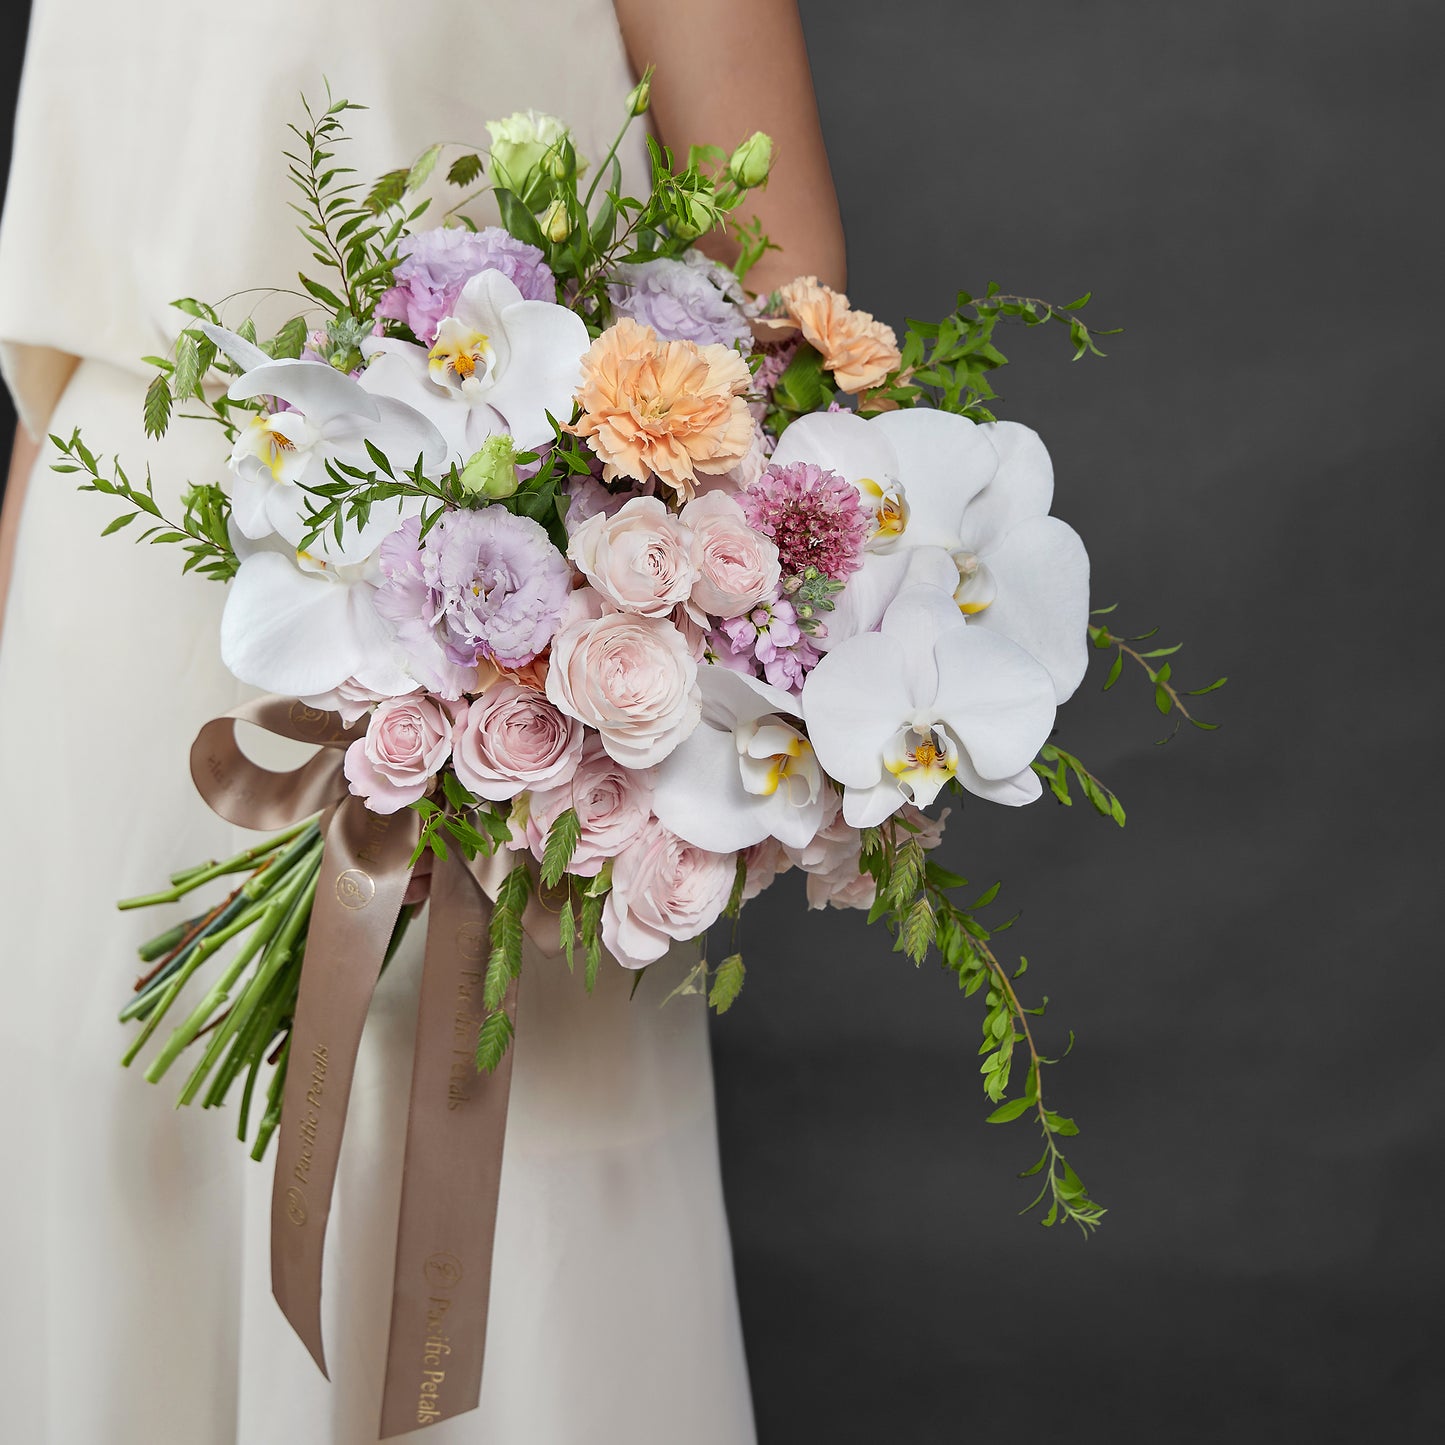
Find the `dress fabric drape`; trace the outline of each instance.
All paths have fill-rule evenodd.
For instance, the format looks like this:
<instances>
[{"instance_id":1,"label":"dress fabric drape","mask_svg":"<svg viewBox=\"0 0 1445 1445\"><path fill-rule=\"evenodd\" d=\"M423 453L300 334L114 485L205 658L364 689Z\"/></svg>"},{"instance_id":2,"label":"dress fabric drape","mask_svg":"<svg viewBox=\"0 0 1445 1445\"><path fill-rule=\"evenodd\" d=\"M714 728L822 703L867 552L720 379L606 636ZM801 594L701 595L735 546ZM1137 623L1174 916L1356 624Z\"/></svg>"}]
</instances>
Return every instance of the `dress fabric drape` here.
<instances>
[{"instance_id":1,"label":"dress fabric drape","mask_svg":"<svg viewBox=\"0 0 1445 1445\"><path fill-rule=\"evenodd\" d=\"M173 1108L179 1077L153 1087L117 1066L127 1036L114 1019L135 969L134 946L175 915L115 912L113 899L153 889L177 866L234 850L239 838L194 796L185 759L198 725L243 700L216 653L222 587L180 574L178 552L98 536L114 509L51 471L42 455L25 504L0 656L0 1072L7 1181L0 1202L0 1439L12 1445L368 1445L376 1439L422 929L416 926L380 985L357 1068L328 1252L323 1306L332 1383L323 1380L269 1297L269 1163L255 1165L235 1138L235 1100L216 1116ZM281 153L301 96L345 95L371 107L349 117L360 176L405 164L432 140L485 143L484 121L530 106L565 115L596 164L617 131L630 76L611 7L602 0L551 0L523 5L254 3L235 13L182 0L119 7L94 0L39 0L34 9L0 249L0 364L32 431L82 430L93 450L119 454L133 477L151 463L157 498L171 507L188 481L219 479L224 461L215 427L179 420L159 448L141 430L142 354L165 352L183 319L166 304L185 293L214 301L260 283L285 287L310 260L294 226ZM594 997L558 962L529 951L523 978L481 1410L430 1429L437 1445L752 1445L754 1437L720 1181L704 1008L695 996L659 1005L686 965L680 955L653 967L631 999L632 976L606 964ZM222 309L232 325L254 309L264 335L300 302L239 294ZM634 192L644 181L642 140L634 136L622 156Z\"/></svg>"}]
</instances>

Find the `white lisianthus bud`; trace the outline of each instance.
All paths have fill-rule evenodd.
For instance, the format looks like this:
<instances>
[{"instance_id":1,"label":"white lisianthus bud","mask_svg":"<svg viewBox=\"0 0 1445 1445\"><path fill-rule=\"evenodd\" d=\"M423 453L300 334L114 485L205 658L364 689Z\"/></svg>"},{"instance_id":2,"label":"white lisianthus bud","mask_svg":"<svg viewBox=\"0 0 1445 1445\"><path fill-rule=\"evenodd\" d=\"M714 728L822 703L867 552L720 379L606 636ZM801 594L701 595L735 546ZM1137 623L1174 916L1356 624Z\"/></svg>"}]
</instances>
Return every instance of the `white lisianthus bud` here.
<instances>
[{"instance_id":1,"label":"white lisianthus bud","mask_svg":"<svg viewBox=\"0 0 1445 1445\"><path fill-rule=\"evenodd\" d=\"M567 238L571 231L571 223L565 204L559 196L553 200L539 222L541 230L552 243L559 244Z\"/></svg>"},{"instance_id":2,"label":"white lisianthus bud","mask_svg":"<svg viewBox=\"0 0 1445 1445\"><path fill-rule=\"evenodd\" d=\"M520 485L516 467L516 448L511 435L500 433L488 438L462 469L459 479L463 492L470 496L483 496L490 500L502 500L513 495Z\"/></svg>"},{"instance_id":3,"label":"white lisianthus bud","mask_svg":"<svg viewBox=\"0 0 1445 1445\"><path fill-rule=\"evenodd\" d=\"M734 183L745 189L758 187L767 179L772 165L772 142L768 134L756 131L734 151L729 161L728 172Z\"/></svg>"},{"instance_id":4,"label":"white lisianthus bud","mask_svg":"<svg viewBox=\"0 0 1445 1445\"><path fill-rule=\"evenodd\" d=\"M490 168L493 182L521 197L526 195L546 157L568 134L567 126L557 117L531 110L516 113L504 119L485 123L491 139Z\"/></svg>"}]
</instances>

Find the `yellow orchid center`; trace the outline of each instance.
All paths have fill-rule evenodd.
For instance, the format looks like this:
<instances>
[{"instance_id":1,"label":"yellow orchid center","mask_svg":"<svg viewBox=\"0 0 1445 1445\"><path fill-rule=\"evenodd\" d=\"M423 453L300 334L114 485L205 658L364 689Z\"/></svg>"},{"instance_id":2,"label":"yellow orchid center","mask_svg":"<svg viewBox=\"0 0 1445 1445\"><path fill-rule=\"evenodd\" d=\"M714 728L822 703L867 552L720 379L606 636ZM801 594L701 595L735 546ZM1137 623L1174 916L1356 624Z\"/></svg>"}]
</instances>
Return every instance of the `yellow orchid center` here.
<instances>
[{"instance_id":1,"label":"yellow orchid center","mask_svg":"<svg viewBox=\"0 0 1445 1445\"><path fill-rule=\"evenodd\" d=\"M959 581L953 595L961 611L968 616L976 615L987 609L995 599L997 591L996 580L986 564L974 553L960 549L951 555L958 573Z\"/></svg>"},{"instance_id":2,"label":"yellow orchid center","mask_svg":"<svg viewBox=\"0 0 1445 1445\"><path fill-rule=\"evenodd\" d=\"M882 483L872 478L858 479L857 486L864 499L872 504L873 525L868 544L875 549L884 548L901 537L907 528L910 512L902 484L892 480Z\"/></svg>"},{"instance_id":3,"label":"yellow orchid center","mask_svg":"<svg viewBox=\"0 0 1445 1445\"><path fill-rule=\"evenodd\" d=\"M771 797L781 790L795 807L816 801L823 783L823 776L811 744L789 721L774 714L755 721L736 725L735 735L743 784L746 791L757 797Z\"/></svg>"},{"instance_id":4,"label":"yellow orchid center","mask_svg":"<svg viewBox=\"0 0 1445 1445\"><path fill-rule=\"evenodd\" d=\"M487 335L461 324L453 318L445 318L440 325L435 343L428 353L429 374L435 383L449 388L458 387L465 390L479 382L489 371L495 359L495 354Z\"/></svg>"},{"instance_id":5,"label":"yellow orchid center","mask_svg":"<svg viewBox=\"0 0 1445 1445\"><path fill-rule=\"evenodd\" d=\"M883 761L886 768L896 778L901 790L918 806L927 806L957 773L959 757L958 748L951 736L939 723L905 727L891 740L885 749Z\"/></svg>"}]
</instances>

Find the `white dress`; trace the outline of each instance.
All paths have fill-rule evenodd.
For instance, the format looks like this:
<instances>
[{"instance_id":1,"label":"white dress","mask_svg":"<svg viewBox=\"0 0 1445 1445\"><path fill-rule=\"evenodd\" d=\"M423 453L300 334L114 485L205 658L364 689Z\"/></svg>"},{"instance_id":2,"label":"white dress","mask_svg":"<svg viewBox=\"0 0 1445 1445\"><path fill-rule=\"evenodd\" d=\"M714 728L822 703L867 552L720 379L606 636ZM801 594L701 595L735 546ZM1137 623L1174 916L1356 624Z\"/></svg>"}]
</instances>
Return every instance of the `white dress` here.
<instances>
[{"instance_id":1,"label":"white dress","mask_svg":"<svg viewBox=\"0 0 1445 1445\"><path fill-rule=\"evenodd\" d=\"M376 1439L422 929L417 928L379 988L356 1073L327 1257L323 1312L332 1383L324 1381L270 1299L267 1232L271 1172L234 1140L234 1103L214 1117L173 1107L176 1080L153 1087L117 1066L127 1036L114 1019L135 970L134 945L172 917L114 911L113 899L155 888L174 867L233 848L235 836L193 795L185 760L196 727L243 697L217 660L220 586L181 575L176 552L98 536L113 509L49 471L43 457L28 489L0 658L0 1148L9 1176L0 1192L0 1440L18 1445L368 1445ZM165 303L183 293L214 300L256 283L287 285L308 259L294 228L281 155L301 95L341 94L372 107L352 115L353 163L363 176L406 163L433 140L482 142L484 121L530 106L568 116L584 152L599 160L619 123L631 77L607 0L532 0L525 6L355 0L339 6L256 0L238 11L182 0L127 6L92 0L40 0L34 7L0 249L0 363L31 431L83 429L89 444L139 470L151 460L158 497L171 504L186 481L219 477L218 432L180 421L158 450L140 430L144 353L165 351L179 320ZM754 1435L719 1176L705 1015L696 997L657 1006L670 985L656 968L629 1002L630 975L606 967L597 994L535 956L524 973L481 1409L430 1429L438 1445L751 1445ZM635 189L643 156L639 137L624 156ZM243 297L224 310L234 323L250 308Z\"/></svg>"}]
</instances>

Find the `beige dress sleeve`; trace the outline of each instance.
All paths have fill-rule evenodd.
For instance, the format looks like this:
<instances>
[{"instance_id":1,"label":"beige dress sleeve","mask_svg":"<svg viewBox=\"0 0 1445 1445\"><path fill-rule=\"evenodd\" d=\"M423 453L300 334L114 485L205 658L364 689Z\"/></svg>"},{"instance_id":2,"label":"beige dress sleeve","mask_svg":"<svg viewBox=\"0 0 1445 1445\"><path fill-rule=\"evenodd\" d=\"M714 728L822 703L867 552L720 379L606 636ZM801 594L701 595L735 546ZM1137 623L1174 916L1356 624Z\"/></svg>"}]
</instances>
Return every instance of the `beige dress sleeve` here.
<instances>
[{"instance_id":1,"label":"beige dress sleeve","mask_svg":"<svg viewBox=\"0 0 1445 1445\"><path fill-rule=\"evenodd\" d=\"M327 1262L323 1313L333 1380L324 1381L270 1299L266 1236L271 1172L234 1141L234 1103L219 1116L174 1108L175 1079L154 1088L116 1065L127 1035L115 1022L141 940L174 919L114 911L113 899L150 890L177 867L236 845L191 789L185 757L198 725L241 699L216 650L222 588L181 574L174 554L98 535L114 510L41 462L27 492L0 660L0 991L0 1068L5 1154L24 1175L0 1200L0 1440L52 1445L370 1445L376 1437L422 930L416 927L382 982L358 1063ZM262 327L295 311L296 298L235 293L262 283L287 287L305 263L280 156L302 92L361 100L351 161L363 176L404 164L435 139L479 144L486 120L531 106L567 116L583 152L600 159L616 131L631 78L607 0L349 0L344 4L265 0L230 7L199 0L38 0L33 16L0 249L0 365L31 430L83 428L91 446L152 470L163 503L224 470L214 427L177 421L159 449L142 436L143 355L167 350L180 319L167 304L180 294L220 300L231 323L259 308ZM698 997L659 1006L683 960L655 965L631 1000L631 977L613 967L590 999L560 961L527 957L502 1184L483 1408L428 1431L436 1445L752 1445L754 1436L718 1164L705 1012ZM624 157L635 186L644 156L639 136Z\"/></svg>"}]
</instances>

